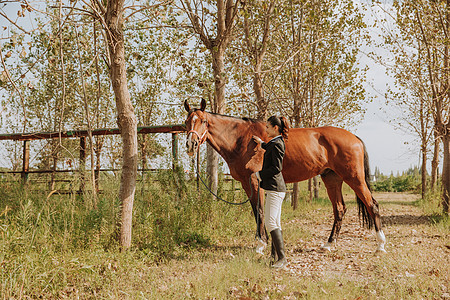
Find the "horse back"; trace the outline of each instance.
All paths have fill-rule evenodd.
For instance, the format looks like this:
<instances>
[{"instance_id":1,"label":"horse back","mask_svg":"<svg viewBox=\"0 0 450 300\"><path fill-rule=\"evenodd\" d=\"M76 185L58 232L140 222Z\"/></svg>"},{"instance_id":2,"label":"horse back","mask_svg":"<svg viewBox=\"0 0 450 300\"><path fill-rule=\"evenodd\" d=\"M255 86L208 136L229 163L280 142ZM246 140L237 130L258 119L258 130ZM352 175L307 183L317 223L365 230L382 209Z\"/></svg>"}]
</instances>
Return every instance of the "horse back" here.
<instances>
[{"instance_id":1,"label":"horse back","mask_svg":"<svg viewBox=\"0 0 450 300\"><path fill-rule=\"evenodd\" d=\"M290 128L288 140L286 142L286 152L283 163L283 175L287 183L305 180L320 174L327 169L337 170L345 168L346 164L353 163L359 164L364 162L364 147L361 141L355 135L344 129L330 126L325 127L309 128Z\"/></svg>"}]
</instances>

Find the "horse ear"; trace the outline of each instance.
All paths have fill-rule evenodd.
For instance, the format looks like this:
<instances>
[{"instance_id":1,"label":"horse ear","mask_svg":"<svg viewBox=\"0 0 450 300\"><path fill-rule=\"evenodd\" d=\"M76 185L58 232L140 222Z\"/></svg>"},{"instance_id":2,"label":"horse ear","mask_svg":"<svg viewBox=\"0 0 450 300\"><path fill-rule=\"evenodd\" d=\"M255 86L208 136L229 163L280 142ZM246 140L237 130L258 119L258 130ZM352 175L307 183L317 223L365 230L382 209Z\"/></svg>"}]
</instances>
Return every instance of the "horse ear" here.
<instances>
[{"instance_id":1,"label":"horse ear","mask_svg":"<svg viewBox=\"0 0 450 300\"><path fill-rule=\"evenodd\" d=\"M190 106L187 99L186 101L185 99L184 106L187 112L189 112L191 110Z\"/></svg>"},{"instance_id":2,"label":"horse ear","mask_svg":"<svg viewBox=\"0 0 450 300\"><path fill-rule=\"evenodd\" d=\"M206 100L202 98L200 110L203 111L205 111L206 105Z\"/></svg>"}]
</instances>

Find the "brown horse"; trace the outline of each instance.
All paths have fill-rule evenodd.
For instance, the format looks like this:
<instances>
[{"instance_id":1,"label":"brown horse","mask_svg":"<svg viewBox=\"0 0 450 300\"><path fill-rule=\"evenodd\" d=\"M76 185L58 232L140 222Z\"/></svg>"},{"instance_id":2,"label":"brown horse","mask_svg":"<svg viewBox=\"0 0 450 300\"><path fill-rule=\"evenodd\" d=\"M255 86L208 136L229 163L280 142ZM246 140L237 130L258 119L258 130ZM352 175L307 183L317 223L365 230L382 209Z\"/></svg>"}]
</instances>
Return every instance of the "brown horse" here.
<instances>
[{"instance_id":1,"label":"brown horse","mask_svg":"<svg viewBox=\"0 0 450 300\"><path fill-rule=\"evenodd\" d=\"M286 183L302 181L320 174L333 207L334 221L330 236L323 248L329 250L332 244L338 237L346 209L342 193L342 186L343 182L347 183L356 193L360 216L364 225L370 228L374 225L376 230L378 245L377 251L384 251L385 237L382 231L378 204L371 194L369 179L369 169L367 153L363 142L353 134L343 129L332 127L321 127L317 128L292 128L289 132L289 137L286 141L286 149L282 173ZM265 122L255 120L238 118L205 112L206 102L203 98L200 109L192 109L186 100L184 105L188 115L186 121L187 139L186 143L188 155L194 156L199 146L206 141L221 155L228 165L233 178L240 181L250 200L257 224L257 233L260 239L267 241L267 234L264 228L263 219L263 197L258 198L257 193L258 183L253 173L261 169L264 151L253 141L252 136L258 136L267 143L268 139L265 129Z\"/></svg>"}]
</instances>

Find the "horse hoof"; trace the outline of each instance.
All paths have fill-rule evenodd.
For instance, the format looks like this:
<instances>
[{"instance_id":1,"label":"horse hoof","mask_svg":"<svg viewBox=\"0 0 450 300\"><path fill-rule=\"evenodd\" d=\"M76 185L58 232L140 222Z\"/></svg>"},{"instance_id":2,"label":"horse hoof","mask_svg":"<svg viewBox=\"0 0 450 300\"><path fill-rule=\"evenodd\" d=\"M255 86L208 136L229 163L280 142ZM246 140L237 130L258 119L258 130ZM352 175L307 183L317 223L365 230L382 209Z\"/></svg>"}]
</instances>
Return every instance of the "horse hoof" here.
<instances>
[{"instance_id":1,"label":"horse hoof","mask_svg":"<svg viewBox=\"0 0 450 300\"><path fill-rule=\"evenodd\" d=\"M325 251L331 252L331 244L329 243L322 245L321 248L324 252Z\"/></svg>"},{"instance_id":2,"label":"horse hoof","mask_svg":"<svg viewBox=\"0 0 450 300\"><path fill-rule=\"evenodd\" d=\"M264 251L267 245L265 242L260 239L259 238L255 252L262 255L264 255Z\"/></svg>"},{"instance_id":3,"label":"horse hoof","mask_svg":"<svg viewBox=\"0 0 450 300\"><path fill-rule=\"evenodd\" d=\"M379 253L383 254L388 252L383 248L378 248L376 251L376 253L381 254Z\"/></svg>"}]
</instances>

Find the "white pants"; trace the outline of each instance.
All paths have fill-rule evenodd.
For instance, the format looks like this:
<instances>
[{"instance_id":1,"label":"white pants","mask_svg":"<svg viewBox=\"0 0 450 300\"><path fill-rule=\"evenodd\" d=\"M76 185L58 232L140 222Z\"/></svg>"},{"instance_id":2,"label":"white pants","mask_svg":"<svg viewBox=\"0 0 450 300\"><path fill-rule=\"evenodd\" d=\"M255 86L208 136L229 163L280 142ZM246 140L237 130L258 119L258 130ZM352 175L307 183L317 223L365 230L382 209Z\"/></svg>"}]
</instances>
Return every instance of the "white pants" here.
<instances>
[{"instance_id":1,"label":"white pants","mask_svg":"<svg viewBox=\"0 0 450 300\"><path fill-rule=\"evenodd\" d=\"M264 214L265 218L264 218L266 228L269 233L274 230L278 228L281 230L281 222L280 224L281 216L281 211L282 203L284 199L286 193L284 192L270 191L266 191Z\"/></svg>"}]
</instances>

